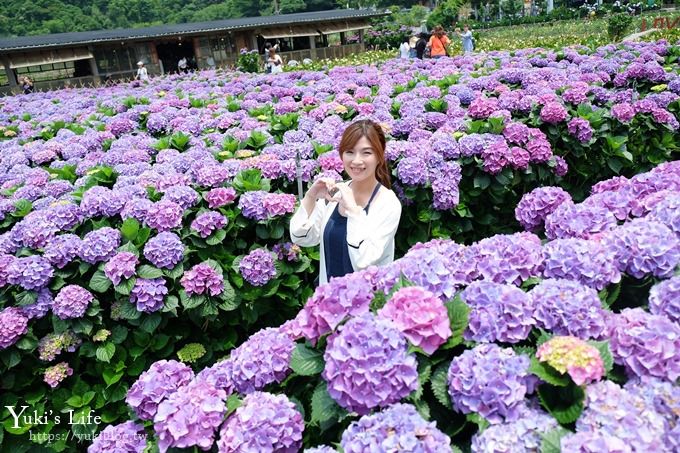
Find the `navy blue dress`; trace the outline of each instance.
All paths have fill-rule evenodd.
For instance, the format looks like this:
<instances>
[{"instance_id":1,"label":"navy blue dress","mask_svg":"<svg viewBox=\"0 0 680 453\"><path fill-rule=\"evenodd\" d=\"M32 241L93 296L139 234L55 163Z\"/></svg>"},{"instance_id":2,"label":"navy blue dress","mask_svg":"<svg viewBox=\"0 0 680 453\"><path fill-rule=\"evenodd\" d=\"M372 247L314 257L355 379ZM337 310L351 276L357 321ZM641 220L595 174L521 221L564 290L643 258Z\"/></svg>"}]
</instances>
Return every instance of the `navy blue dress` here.
<instances>
[{"instance_id":1,"label":"navy blue dress","mask_svg":"<svg viewBox=\"0 0 680 453\"><path fill-rule=\"evenodd\" d=\"M332 277L341 277L354 271L352 265L349 254L349 247L347 241L347 217L343 216L339 213L339 203L334 210L327 223L323 233L324 249L326 272L328 281ZM370 205L381 185L378 182L364 210L368 213Z\"/></svg>"}]
</instances>

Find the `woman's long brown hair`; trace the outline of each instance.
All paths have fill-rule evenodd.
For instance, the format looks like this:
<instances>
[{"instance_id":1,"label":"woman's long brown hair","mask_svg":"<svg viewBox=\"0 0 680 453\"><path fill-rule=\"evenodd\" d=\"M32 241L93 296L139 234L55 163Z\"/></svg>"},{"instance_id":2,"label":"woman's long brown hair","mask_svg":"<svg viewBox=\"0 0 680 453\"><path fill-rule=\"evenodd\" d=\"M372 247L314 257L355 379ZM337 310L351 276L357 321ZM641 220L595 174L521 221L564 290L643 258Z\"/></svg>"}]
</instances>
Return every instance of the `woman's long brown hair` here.
<instances>
[{"instance_id":1,"label":"woman's long brown hair","mask_svg":"<svg viewBox=\"0 0 680 453\"><path fill-rule=\"evenodd\" d=\"M382 128L376 123L370 120L359 120L347 127L342 136L339 146L339 152L341 160L345 151L353 149L357 142L363 137L367 138L378 160L376 171L376 179L386 188L391 189L390 173L385 156L386 140Z\"/></svg>"}]
</instances>

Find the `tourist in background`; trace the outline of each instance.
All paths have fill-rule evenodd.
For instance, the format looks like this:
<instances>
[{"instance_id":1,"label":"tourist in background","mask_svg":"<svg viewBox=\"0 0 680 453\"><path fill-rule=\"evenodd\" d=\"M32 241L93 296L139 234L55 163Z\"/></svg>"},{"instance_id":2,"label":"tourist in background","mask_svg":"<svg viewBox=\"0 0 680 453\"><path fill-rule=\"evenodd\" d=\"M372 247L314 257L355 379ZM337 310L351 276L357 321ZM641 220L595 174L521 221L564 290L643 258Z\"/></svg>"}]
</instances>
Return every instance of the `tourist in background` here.
<instances>
[{"instance_id":1,"label":"tourist in background","mask_svg":"<svg viewBox=\"0 0 680 453\"><path fill-rule=\"evenodd\" d=\"M148 81L149 79L147 70L144 65L145 64L141 61L140 60L137 64L138 68L135 78L136 79L140 81Z\"/></svg>"},{"instance_id":2,"label":"tourist in background","mask_svg":"<svg viewBox=\"0 0 680 453\"><path fill-rule=\"evenodd\" d=\"M177 63L178 71L179 72L185 73L188 72L188 63L186 57L183 56Z\"/></svg>"},{"instance_id":3,"label":"tourist in background","mask_svg":"<svg viewBox=\"0 0 680 453\"><path fill-rule=\"evenodd\" d=\"M418 41L418 36L412 36L409 41L409 58L417 58L416 45Z\"/></svg>"},{"instance_id":4,"label":"tourist in background","mask_svg":"<svg viewBox=\"0 0 680 453\"><path fill-rule=\"evenodd\" d=\"M281 56L276 53L276 46L273 46L268 49L268 57L267 61L268 69L266 69L266 72L274 74L283 72L283 62Z\"/></svg>"},{"instance_id":5,"label":"tourist in background","mask_svg":"<svg viewBox=\"0 0 680 453\"><path fill-rule=\"evenodd\" d=\"M408 41L405 37L399 48L400 56L400 58L404 59L408 59L409 58L410 46Z\"/></svg>"},{"instance_id":6,"label":"tourist in background","mask_svg":"<svg viewBox=\"0 0 680 453\"><path fill-rule=\"evenodd\" d=\"M430 48L430 58L440 58L448 55L447 47L451 41L446 35L442 26L439 25L434 28L433 34L428 43L428 47Z\"/></svg>"},{"instance_id":7,"label":"tourist in background","mask_svg":"<svg viewBox=\"0 0 680 453\"><path fill-rule=\"evenodd\" d=\"M474 39L471 31L468 25L465 25L462 34L459 29L455 29L457 33L461 39L463 51L465 53L469 53L473 52L474 48Z\"/></svg>"},{"instance_id":8,"label":"tourist in background","mask_svg":"<svg viewBox=\"0 0 680 453\"><path fill-rule=\"evenodd\" d=\"M423 32L421 32L415 46L416 54L416 58L421 59L423 59L425 51L428 41L428 37L427 33Z\"/></svg>"},{"instance_id":9,"label":"tourist in background","mask_svg":"<svg viewBox=\"0 0 680 453\"><path fill-rule=\"evenodd\" d=\"M24 94L29 94L33 92L34 90L34 85L32 80L28 76L24 76L19 79L19 82L22 90Z\"/></svg>"}]
</instances>

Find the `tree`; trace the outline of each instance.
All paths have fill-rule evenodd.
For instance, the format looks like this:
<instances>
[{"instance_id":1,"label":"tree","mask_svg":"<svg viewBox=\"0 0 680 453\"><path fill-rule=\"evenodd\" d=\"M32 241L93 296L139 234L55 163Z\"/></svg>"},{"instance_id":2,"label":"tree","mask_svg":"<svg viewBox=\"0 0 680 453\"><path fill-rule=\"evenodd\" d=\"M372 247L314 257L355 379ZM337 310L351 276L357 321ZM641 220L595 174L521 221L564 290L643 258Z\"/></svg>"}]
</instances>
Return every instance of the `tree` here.
<instances>
[{"instance_id":1,"label":"tree","mask_svg":"<svg viewBox=\"0 0 680 453\"><path fill-rule=\"evenodd\" d=\"M304 0L273 0L270 4L265 7L261 12L262 15L265 16L277 14L287 14L305 11L306 9L306 5ZM279 8L277 13L276 8Z\"/></svg>"},{"instance_id":2,"label":"tree","mask_svg":"<svg viewBox=\"0 0 680 453\"><path fill-rule=\"evenodd\" d=\"M435 7L435 8L427 20L427 25L430 29L437 25L441 25L446 28L450 26L458 21L458 12L465 2L465 0L445 0Z\"/></svg>"}]
</instances>

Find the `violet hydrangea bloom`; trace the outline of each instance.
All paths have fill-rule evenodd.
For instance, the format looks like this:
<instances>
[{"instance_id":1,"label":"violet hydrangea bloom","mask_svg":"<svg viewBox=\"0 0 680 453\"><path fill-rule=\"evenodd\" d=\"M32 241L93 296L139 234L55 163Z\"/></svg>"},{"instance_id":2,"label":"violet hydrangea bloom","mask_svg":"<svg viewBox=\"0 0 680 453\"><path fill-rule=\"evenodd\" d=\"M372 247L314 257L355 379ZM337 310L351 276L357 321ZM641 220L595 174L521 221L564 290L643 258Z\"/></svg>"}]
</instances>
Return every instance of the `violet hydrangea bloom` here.
<instances>
[{"instance_id":1,"label":"violet hydrangea bloom","mask_svg":"<svg viewBox=\"0 0 680 453\"><path fill-rule=\"evenodd\" d=\"M617 225L617 220L613 213L609 210L600 206L592 206L585 204L562 203L550 214L545 218L545 231L548 239L578 238L582 238L586 239L592 236L614 229Z\"/></svg>"},{"instance_id":2,"label":"violet hydrangea bloom","mask_svg":"<svg viewBox=\"0 0 680 453\"><path fill-rule=\"evenodd\" d=\"M560 279L546 279L532 289L529 294L534 311L533 315L536 320L537 326L559 335L572 335L582 339L599 338L606 332L606 316L597 292L592 288L575 281Z\"/></svg>"},{"instance_id":3,"label":"violet hydrangea bloom","mask_svg":"<svg viewBox=\"0 0 680 453\"><path fill-rule=\"evenodd\" d=\"M675 382L680 376L680 326L665 317L647 313L638 307L634 309L624 309L621 313L610 316L610 347L616 363L624 365L629 372L640 377L651 376Z\"/></svg>"},{"instance_id":4,"label":"violet hydrangea bloom","mask_svg":"<svg viewBox=\"0 0 680 453\"><path fill-rule=\"evenodd\" d=\"M680 324L680 276L675 276L668 280L663 281L655 285L650 289L649 298L649 309L652 314L665 316L672 321Z\"/></svg>"},{"instance_id":5,"label":"violet hydrangea bloom","mask_svg":"<svg viewBox=\"0 0 680 453\"><path fill-rule=\"evenodd\" d=\"M438 429L435 422L429 422L422 418L413 405L397 403L386 408L379 412L363 416L359 420L352 422L342 435L340 445L345 453L384 452L390 452L405 451L427 453L437 453L451 450L450 438Z\"/></svg>"},{"instance_id":6,"label":"violet hydrangea bloom","mask_svg":"<svg viewBox=\"0 0 680 453\"><path fill-rule=\"evenodd\" d=\"M86 234L82 241L79 252L79 256L86 262L92 264L102 261L107 261L116 254L116 250L119 246L121 241L121 234L119 230L108 227L103 227Z\"/></svg>"},{"instance_id":7,"label":"violet hydrangea bloom","mask_svg":"<svg viewBox=\"0 0 680 453\"><path fill-rule=\"evenodd\" d=\"M465 414L476 412L493 424L518 420L522 414L521 408L526 394L532 390L534 382L529 372L530 359L524 355L516 355L512 349L499 347L495 344L479 344L471 350L467 350L453 359L448 371L448 391L455 409Z\"/></svg>"},{"instance_id":8,"label":"violet hydrangea bloom","mask_svg":"<svg viewBox=\"0 0 680 453\"><path fill-rule=\"evenodd\" d=\"M547 278L560 278L578 281L599 291L611 283L618 283L621 279L621 275L617 267L613 250L595 241L580 239L556 239L544 245L543 253L545 257L543 275Z\"/></svg>"},{"instance_id":9,"label":"violet hydrangea bloom","mask_svg":"<svg viewBox=\"0 0 680 453\"><path fill-rule=\"evenodd\" d=\"M178 228L181 226L182 222L183 209L180 205L174 202L166 200L161 200L150 206L146 212L145 219L148 226L162 232Z\"/></svg>"},{"instance_id":10,"label":"violet hydrangea bloom","mask_svg":"<svg viewBox=\"0 0 680 453\"><path fill-rule=\"evenodd\" d=\"M172 269L184 259L184 245L178 235L172 232L164 231L152 238L145 244L143 253L145 258L155 266L159 268Z\"/></svg>"},{"instance_id":11,"label":"violet hydrangea bloom","mask_svg":"<svg viewBox=\"0 0 680 453\"><path fill-rule=\"evenodd\" d=\"M422 158L418 157L405 157L400 160L396 168L399 179L403 184L413 186L426 185L428 178L426 164Z\"/></svg>"},{"instance_id":12,"label":"violet hydrangea bloom","mask_svg":"<svg viewBox=\"0 0 680 453\"><path fill-rule=\"evenodd\" d=\"M81 238L74 234L69 233L57 236L49 241L45 247L43 255L52 265L60 269L61 269L67 265L80 255L80 250L82 242Z\"/></svg>"},{"instance_id":13,"label":"violet hydrangea bloom","mask_svg":"<svg viewBox=\"0 0 680 453\"><path fill-rule=\"evenodd\" d=\"M369 413L371 409L387 406L400 400L418 388L419 384L418 380L417 363L414 355L408 353L406 340L390 321L379 319L367 313L347 322L328 338L328 344L324 354L325 366L322 376L327 383L330 396L343 407L352 412L356 412L362 415ZM356 345L364 345L358 349Z\"/></svg>"},{"instance_id":14,"label":"violet hydrangea bloom","mask_svg":"<svg viewBox=\"0 0 680 453\"><path fill-rule=\"evenodd\" d=\"M168 290L165 284L165 280L161 277L152 279L137 278L130 294L130 302L135 303L138 311L150 313L160 310L163 305L164 297L168 294Z\"/></svg>"},{"instance_id":15,"label":"violet hydrangea bloom","mask_svg":"<svg viewBox=\"0 0 680 453\"><path fill-rule=\"evenodd\" d=\"M127 421L116 425L110 425L100 432L91 445L87 448L87 453L143 453L146 448L146 435L143 425L131 421Z\"/></svg>"},{"instance_id":16,"label":"violet hydrangea bloom","mask_svg":"<svg viewBox=\"0 0 680 453\"><path fill-rule=\"evenodd\" d=\"M45 316L49 311L53 302L53 298L52 294L48 288L43 288L38 291L38 295L36 301L28 305L22 306L21 309L22 313L29 319L39 319Z\"/></svg>"},{"instance_id":17,"label":"violet hydrangea bloom","mask_svg":"<svg viewBox=\"0 0 680 453\"><path fill-rule=\"evenodd\" d=\"M420 348L428 354L435 352L452 334L447 310L442 301L431 292L419 287L405 287L396 292L378 313L379 317L389 319L404 335L411 343Z\"/></svg>"},{"instance_id":18,"label":"violet hydrangea bloom","mask_svg":"<svg viewBox=\"0 0 680 453\"><path fill-rule=\"evenodd\" d=\"M619 270L637 278L642 278L649 274L662 278L667 278L671 276L675 268L680 262L680 239L667 227L661 223L640 218L628 222L611 232L608 236L608 242L615 251Z\"/></svg>"},{"instance_id":19,"label":"violet hydrangea bloom","mask_svg":"<svg viewBox=\"0 0 680 453\"><path fill-rule=\"evenodd\" d=\"M106 264L104 268L104 275L115 285L119 285L123 278L128 279L135 275L136 266L139 262L137 256L130 252L119 252L110 259Z\"/></svg>"},{"instance_id":20,"label":"violet hydrangea bloom","mask_svg":"<svg viewBox=\"0 0 680 453\"><path fill-rule=\"evenodd\" d=\"M521 409L522 414L517 420L500 424L491 425L484 430L475 434L472 438L471 449L472 453L533 453L540 451L543 439L543 435L556 428L558 424L553 417L539 409L527 406Z\"/></svg>"},{"instance_id":21,"label":"violet hydrangea bloom","mask_svg":"<svg viewBox=\"0 0 680 453\"><path fill-rule=\"evenodd\" d=\"M540 362L547 362L549 365L562 374L567 373L576 385L582 385L599 380L604 376L605 372L603 361L597 348L576 337L568 336L556 336L547 341L540 346L536 352L536 356Z\"/></svg>"},{"instance_id":22,"label":"violet hydrangea bloom","mask_svg":"<svg viewBox=\"0 0 680 453\"><path fill-rule=\"evenodd\" d=\"M236 192L234 188L230 187L228 188L221 187L217 188L213 188L203 196L207 202L210 209L213 209L228 205L228 204L233 203L236 198Z\"/></svg>"},{"instance_id":23,"label":"violet hydrangea bloom","mask_svg":"<svg viewBox=\"0 0 680 453\"><path fill-rule=\"evenodd\" d=\"M404 257L380 269L381 289L386 293L404 277L409 281L432 292L437 296L446 300L454 295L457 282L451 271L454 264L441 254L423 249L409 251Z\"/></svg>"},{"instance_id":24,"label":"violet hydrangea bloom","mask_svg":"<svg viewBox=\"0 0 680 453\"><path fill-rule=\"evenodd\" d=\"M48 384L51 388L55 388L67 377L73 374L73 369L69 366L67 362L61 362L53 366L49 367L45 370L43 378L44 382Z\"/></svg>"},{"instance_id":25,"label":"violet hydrangea bloom","mask_svg":"<svg viewBox=\"0 0 680 453\"><path fill-rule=\"evenodd\" d=\"M87 290L78 285L68 285L60 289L52 304L52 312L61 319L81 318L84 315L90 303L94 300L94 296Z\"/></svg>"},{"instance_id":26,"label":"violet hydrangea bloom","mask_svg":"<svg viewBox=\"0 0 680 453\"><path fill-rule=\"evenodd\" d=\"M519 285L522 281L540 275L543 260L541 240L536 234L526 232L509 235L503 235L499 234L482 240L472 245L477 263L477 272L481 278L498 283L503 283Z\"/></svg>"},{"instance_id":27,"label":"violet hydrangea bloom","mask_svg":"<svg viewBox=\"0 0 680 453\"><path fill-rule=\"evenodd\" d=\"M646 378L642 379L634 379L627 382L624 387L630 394L643 400L647 408L653 408L665 421L664 447L673 452L680 450L680 419L678 415L680 412L680 387L670 382L654 378Z\"/></svg>"},{"instance_id":28,"label":"violet hydrangea bloom","mask_svg":"<svg viewBox=\"0 0 680 453\"><path fill-rule=\"evenodd\" d=\"M36 290L45 287L52 278L54 271L48 260L40 256L34 255L28 257L18 258L11 261L7 269L7 282L14 285L17 285L27 290Z\"/></svg>"},{"instance_id":29,"label":"violet hydrangea bloom","mask_svg":"<svg viewBox=\"0 0 680 453\"><path fill-rule=\"evenodd\" d=\"M14 307L8 307L0 311L0 350L5 349L14 344L22 336L27 333L28 319L24 314L20 308Z\"/></svg>"},{"instance_id":30,"label":"violet hydrangea bloom","mask_svg":"<svg viewBox=\"0 0 680 453\"><path fill-rule=\"evenodd\" d=\"M185 272L181 279L181 283L188 296L204 294L214 296L221 294L224 289L224 282L222 273L214 269L206 263L201 263L194 266L189 270Z\"/></svg>"},{"instance_id":31,"label":"violet hydrangea bloom","mask_svg":"<svg viewBox=\"0 0 680 453\"><path fill-rule=\"evenodd\" d=\"M620 439L605 432L599 431L586 431L584 432L570 433L561 438L560 443L560 447L562 452L587 453L634 453L630 446Z\"/></svg>"},{"instance_id":32,"label":"violet hydrangea bloom","mask_svg":"<svg viewBox=\"0 0 680 453\"><path fill-rule=\"evenodd\" d=\"M127 392L126 402L134 411L141 420L152 420L156 413L159 405L162 401L179 388L187 384L194 378L194 374L191 368L178 361L172 360L159 360L151 365L147 370L143 372Z\"/></svg>"},{"instance_id":33,"label":"violet hydrangea bloom","mask_svg":"<svg viewBox=\"0 0 680 453\"><path fill-rule=\"evenodd\" d=\"M352 273L338 278L334 278L329 282L316 288L315 292L295 318L298 327L305 338L314 343L323 335L329 333L348 317L358 316L367 312L373 297L373 286L358 273Z\"/></svg>"},{"instance_id":34,"label":"violet hydrangea bloom","mask_svg":"<svg viewBox=\"0 0 680 453\"><path fill-rule=\"evenodd\" d=\"M264 392L255 392L245 397L241 405L224 423L220 429L220 439L216 442L221 453L257 452L297 453L302 445L302 434L304 430L304 420L294 404L284 395L275 395Z\"/></svg>"},{"instance_id":35,"label":"violet hydrangea bloom","mask_svg":"<svg viewBox=\"0 0 680 453\"><path fill-rule=\"evenodd\" d=\"M568 123L568 132L582 143L586 143L590 141L593 135L593 130L588 120L579 117L571 119Z\"/></svg>"},{"instance_id":36,"label":"violet hydrangea bloom","mask_svg":"<svg viewBox=\"0 0 680 453\"><path fill-rule=\"evenodd\" d=\"M635 452L665 452L663 436L665 425L663 417L646 403L644 399L630 392L611 381L605 380L589 385L586 389L586 397L585 408L581 416L576 423L576 433L598 433L620 439Z\"/></svg>"},{"instance_id":37,"label":"violet hydrangea bloom","mask_svg":"<svg viewBox=\"0 0 680 453\"><path fill-rule=\"evenodd\" d=\"M159 404L154 419L154 430L158 439L158 445L161 452L165 453L170 447L183 448L197 446L203 450L209 450L214 443L215 434L226 412L226 392L213 386L205 380L194 379L194 380L179 388Z\"/></svg>"},{"instance_id":38,"label":"violet hydrangea bloom","mask_svg":"<svg viewBox=\"0 0 680 453\"><path fill-rule=\"evenodd\" d=\"M647 218L650 220L654 220L664 224L669 228L680 238L680 192L672 192L652 208Z\"/></svg>"},{"instance_id":39,"label":"violet hydrangea bloom","mask_svg":"<svg viewBox=\"0 0 680 453\"><path fill-rule=\"evenodd\" d=\"M232 384L235 390L242 394L248 394L262 389L268 384L281 382L290 372L289 362L295 346L294 340L276 328L265 328L252 335L249 339L236 349L232 351L229 358Z\"/></svg>"},{"instance_id":40,"label":"violet hydrangea bloom","mask_svg":"<svg viewBox=\"0 0 680 453\"><path fill-rule=\"evenodd\" d=\"M523 195L515 210L515 217L525 230L533 231L542 227L547 216L551 214L562 203L572 201L571 195L559 187L539 187Z\"/></svg>"},{"instance_id":41,"label":"violet hydrangea bloom","mask_svg":"<svg viewBox=\"0 0 680 453\"><path fill-rule=\"evenodd\" d=\"M247 255L242 258L239 264L239 271L245 280L253 286L265 286L270 280L276 276L276 270L273 255L265 249L260 248L252 251Z\"/></svg>"},{"instance_id":42,"label":"violet hydrangea bloom","mask_svg":"<svg viewBox=\"0 0 680 453\"><path fill-rule=\"evenodd\" d=\"M540 118L543 122L551 124L557 124L567 119L568 113L565 107L561 103L555 102L547 102L541 109L540 114Z\"/></svg>"},{"instance_id":43,"label":"violet hydrangea bloom","mask_svg":"<svg viewBox=\"0 0 680 453\"><path fill-rule=\"evenodd\" d=\"M10 265L17 259L15 256L7 254L0 254L0 287L4 287L8 284L9 272Z\"/></svg>"},{"instance_id":44,"label":"violet hydrangea bloom","mask_svg":"<svg viewBox=\"0 0 680 453\"><path fill-rule=\"evenodd\" d=\"M464 335L464 339L479 342L502 342L515 343L526 339L536 322L533 316L533 310L529 296L523 291L514 286L484 281L471 283L460 295L461 299L470 307L469 323Z\"/></svg>"},{"instance_id":45,"label":"violet hydrangea bloom","mask_svg":"<svg viewBox=\"0 0 680 453\"><path fill-rule=\"evenodd\" d=\"M216 211L206 211L197 215L195 219L191 224L191 229L199 234L200 237L205 238L211 235L214 231L222 229L227 225L228 221L227 217Z\"/></svg>"}]
</instances>

